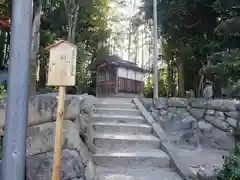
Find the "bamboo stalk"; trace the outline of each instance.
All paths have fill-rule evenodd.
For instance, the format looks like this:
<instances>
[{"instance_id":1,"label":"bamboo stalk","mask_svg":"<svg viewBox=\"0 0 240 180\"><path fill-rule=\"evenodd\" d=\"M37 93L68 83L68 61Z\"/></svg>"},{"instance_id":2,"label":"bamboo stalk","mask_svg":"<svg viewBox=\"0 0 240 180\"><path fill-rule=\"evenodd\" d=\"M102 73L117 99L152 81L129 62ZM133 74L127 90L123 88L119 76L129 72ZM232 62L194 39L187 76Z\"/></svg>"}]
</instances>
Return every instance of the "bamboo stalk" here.
<instances>
[{"instance_id":1,"label":"bamboo stalk","mask_svg":"<svg viewBox=\"0 0 240 180\"><path fill-rule=\"evenodd\" d=\"M54 150L53 163L52 180L59 180L60 178L60 168L61 158L62 140L62 131L64 114L64 110L65 94L65 87L61 86L59 88L58 103L58 107L56 123L55 140Z\"/></svg>"}]
</instances>

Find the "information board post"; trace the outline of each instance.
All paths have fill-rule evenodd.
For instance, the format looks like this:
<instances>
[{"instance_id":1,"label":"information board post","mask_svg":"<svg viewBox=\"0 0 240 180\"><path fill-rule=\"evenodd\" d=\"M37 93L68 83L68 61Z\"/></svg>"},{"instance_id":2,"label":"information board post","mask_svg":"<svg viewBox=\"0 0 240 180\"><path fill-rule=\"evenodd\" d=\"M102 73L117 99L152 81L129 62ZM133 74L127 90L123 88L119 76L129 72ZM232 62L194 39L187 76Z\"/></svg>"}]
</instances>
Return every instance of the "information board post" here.
<instances>
[{"instance_id":1,"label":"information board post","mask_svg":"<svg viewBox=\"0 0 240 180\"><path fill-rule=\"evenodd\" d=\"M63 86L61 86L59 87L58 102L57 117L56 122L55 139L54 152L53 161L53 165L52 180L59 180L60 178L59 176L60 172L61 158L62 140L62 131L64 116L64 110L65 92L65 87Z\"/></svg>"},{"instance_id":2,"label":"information board post","mask_svg":"<svg viewBox=\"0 0 240 180\"><path fill-rule=\"evenodd\" d=\"M62 131L64 116L64 112L65 96L66 86L75 86L76 66L76 60L77 50L76 46L66 41L62 40L48 47L50 51L50 55L48 75L48 81L47 85L52 86L59 86L58 101L57 115L56 122L55 139L54 152L53 161L53 165L52 180L59 180L60 178L59 174L60 174L61 157L62 141Z\"/></svg>"}]
</instances>

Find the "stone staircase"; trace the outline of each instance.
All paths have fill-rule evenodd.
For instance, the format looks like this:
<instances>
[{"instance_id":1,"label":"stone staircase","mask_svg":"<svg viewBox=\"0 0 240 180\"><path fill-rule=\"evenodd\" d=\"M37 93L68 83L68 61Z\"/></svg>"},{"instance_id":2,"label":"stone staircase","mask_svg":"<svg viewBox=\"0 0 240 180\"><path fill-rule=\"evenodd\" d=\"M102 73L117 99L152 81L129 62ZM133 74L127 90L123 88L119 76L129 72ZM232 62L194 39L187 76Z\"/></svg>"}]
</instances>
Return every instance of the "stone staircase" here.
<instances>
[{"instance_id":1,"label":"stone staircase","mask_svg":"<svg viewBox=\"0 0 240 180\"><path fill-rule=\"evenodd\" d=\"M170 163L171 159L165 152L161 150L161 140L157 137L153 135L151 126L147 124L147 122L141 114L140 110L138 110L135 104L129 99L124 99L116 98L114 99L102 99L101 103L96 105L96 113L92 116L93 124L93 141L96 148L96 152L92 158L96 166L96 171L97 173L96 180L182 180L173 169L170 168Z\"/></svg>"}]
</instances>

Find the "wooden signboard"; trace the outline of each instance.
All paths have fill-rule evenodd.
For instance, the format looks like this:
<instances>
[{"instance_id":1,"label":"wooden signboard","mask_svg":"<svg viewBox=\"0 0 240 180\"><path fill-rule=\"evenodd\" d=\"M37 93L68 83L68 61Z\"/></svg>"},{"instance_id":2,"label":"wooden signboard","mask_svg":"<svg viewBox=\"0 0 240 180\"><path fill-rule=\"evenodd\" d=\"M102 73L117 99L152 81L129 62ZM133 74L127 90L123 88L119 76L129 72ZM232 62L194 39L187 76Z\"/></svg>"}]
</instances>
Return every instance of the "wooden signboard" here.
<instances>
[{"instance_id":1,"label":"wooden signboard","mask_svg":"<svg viewBox=\"0 0 240 180\"><path fill-rule=\"evenodd\" d=\"M62 131L64 114L65 94L65 90L66 86L74 86L75 84L76 66L77 50L76 46L66 41L62 40L46 48L50 50L50 55L48 75L48 80L47 85L52 86L59 86L58 102L58 106L56 122L55 141L54 148L53 165L52 180L60 180L60 167L61 161L62 139Z\"/></svg>"},{"instance_id":2,"label":"wooden signboard","mask_svg":"<svg viewBox=\"0 0 240 180\"><path fill-rule=\"evenodd\" d=\"M77 50L76 46L66 41L62 40L48 47L50 51L50 55L48 73L48 78L47 85L50 86L75 86L76 66Z\"/></svg>"}]
</instances>

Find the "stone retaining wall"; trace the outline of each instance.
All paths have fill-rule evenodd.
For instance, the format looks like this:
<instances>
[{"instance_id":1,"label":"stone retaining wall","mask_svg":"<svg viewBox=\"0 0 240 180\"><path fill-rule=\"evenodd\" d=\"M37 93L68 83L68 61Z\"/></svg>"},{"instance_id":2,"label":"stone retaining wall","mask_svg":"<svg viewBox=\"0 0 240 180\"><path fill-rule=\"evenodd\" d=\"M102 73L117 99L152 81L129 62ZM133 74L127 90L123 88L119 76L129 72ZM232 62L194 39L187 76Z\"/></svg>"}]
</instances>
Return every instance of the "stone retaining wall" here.
<instances>
[{"instance_id":1,"label":"stone retaining wall","mask_svg":"<svg viewBox=\"0 0 240 180\"><path fill-rule=\"evenodd\" d=\"M86 132L91 114L94 109L94 105L98 101L96 97L85 95L67 95L65 99L65 111L63 127L62 157L61 160L61 180L93 180L95 176L95 168L91 158L92 153L89 149L85 141ZM35 180L42 179L51 179L51 174L55 132L55 124L57 104L57 99L56 94L43 94L30 98L29 103L29 113L26 145L27 149L27 171L26 173L27 179ZM5 120L5 106L3 105L0 113L1 117L0 125L0 129L4 128ZM6 103L6 99L2 101Z\"/></svg>"},{"instance_id":2,"label":"stone retaining wall","mask_svg":"<svg viewBox=\"0 0 240 180\"><path fill-rule=\"evenodd\" d=\"M191 120L195 121L194 120L198 121L198 122L200 126L206 123L212 124L214 126L224 131L231 131L232 127L236 127L238 114L236 105L239 103L233 100L223 100L219 99L207 100L209 101L202 99L191 99L191 100L180 98L174 98L166 99L160 98L158 104L156 108L160 110L160 114L163 115L166 113L165 108L169 111L177 111L181 114L183 115L188 112L194 119Z\"/></svg>"},{"instance_id":3,"label":"stone retaining wall","mask_svg":"<svg viewBox=\"0 0 240 180\"><path fill-rule=\"evenodd\" d=\"M237 123L238 115L237 106L239 102L233 100L211 99L213 100L196 99L174 98L159 98L155 108L153 108L151 100L145 99L141 100L144 105L154 118L158 122L165 126L170 122L177 121L181 121L178 126L182 126L187 123L187 126L191 126L191 129L197 130L201 133L214 133L216 143L220 143L220 149L231 149L233 144L230 139L230 144L228 140L230 137L234 127L236 127ZM207 139L213 138L209 136L204 138ZM224 138L222 138L223 134L219 132L224 132ZM224 139L224 142L220 142L223 140Z\"/></svg>"},{"instance_id":4,"label":"stone retaining wall","mask_svg":"<svg viewBox=\"0 0 240 180\"><path fill-rule=\"evenodd\" d=\"M239 114L239 102L237 101L224 99L214 99L210 100L198 99L172 98L160 98L154 108L151 99L143 99L140 99L142 103L158 124L160 124L163 130L166 134L168 140L173 147L174 150L171 156L173 160L178 166L176 167L188 167L186 172L184 169L178 168L182 174L189 178L188 174L191 174L192 179L197 180L204 180L217 179L218 170L221 169L224 162L222 156L228 155L228 152L234 148L234 139L232 136L232 132L235 126L236 127ZM177 153L176 157L172 156ZM165 150L168 152L170 148ZM165 147L164 142L163 143L163 147Z\"/></svg>"}]
</instances>

